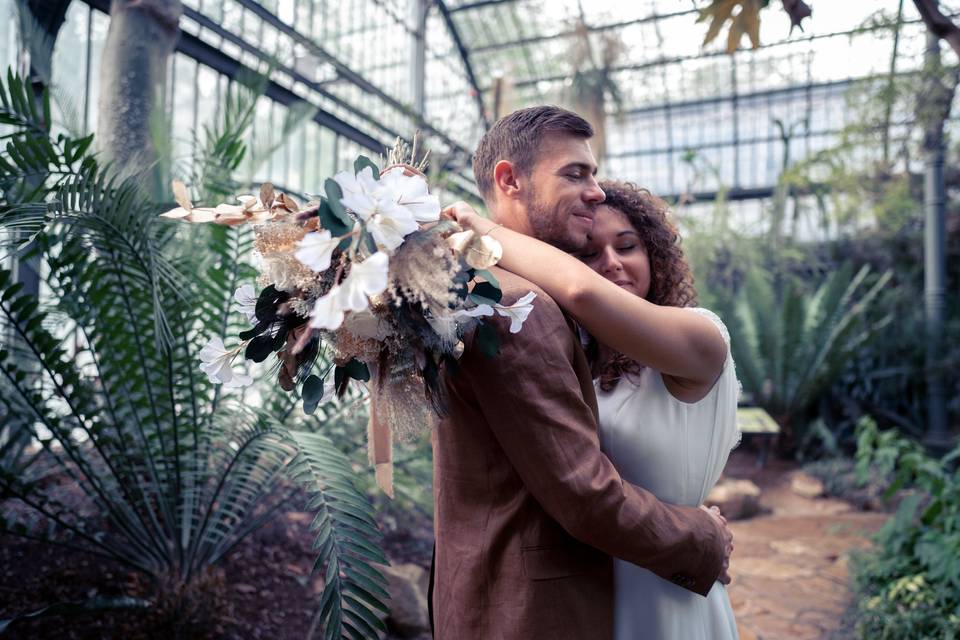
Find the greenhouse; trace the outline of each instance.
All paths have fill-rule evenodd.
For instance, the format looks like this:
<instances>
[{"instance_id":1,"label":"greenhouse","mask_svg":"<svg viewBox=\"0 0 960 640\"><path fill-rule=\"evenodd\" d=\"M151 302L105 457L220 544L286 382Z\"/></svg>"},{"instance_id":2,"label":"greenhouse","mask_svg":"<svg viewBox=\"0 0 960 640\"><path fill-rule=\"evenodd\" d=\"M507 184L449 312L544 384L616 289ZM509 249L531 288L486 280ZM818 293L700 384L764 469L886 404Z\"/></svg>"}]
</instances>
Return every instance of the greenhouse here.
<instances>
[{"instance_id":1,"label":"greenhouse","mask_svg":"<svg viewBox=\"0 0 960 640\"><path fill-rule=\"evenodd\" d=\"M0 634L16 638L770 638L954 638L960 622L960 192L957 89L960 78L960 3L949 0L594 0L0 0L0 558Z\"/></svg>"}]
</instances>

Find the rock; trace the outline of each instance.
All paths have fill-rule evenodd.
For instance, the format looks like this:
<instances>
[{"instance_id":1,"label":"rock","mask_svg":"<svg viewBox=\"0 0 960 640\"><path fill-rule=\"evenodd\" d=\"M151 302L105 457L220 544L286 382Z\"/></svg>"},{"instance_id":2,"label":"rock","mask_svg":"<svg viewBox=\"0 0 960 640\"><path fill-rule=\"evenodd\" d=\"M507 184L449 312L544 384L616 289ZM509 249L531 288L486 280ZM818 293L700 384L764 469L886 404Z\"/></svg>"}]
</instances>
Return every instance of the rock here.
<instances>
[{"instance_id":1,"label":"rock","mask_svg":"<svg viewBox=\"0 0 960 640\"><path fill-rule=\"evenodd\" d=\"M822 482L818 479L804 472L795 472L791 479L791 490L796 494L806 498L812 499L820 497L825 494L825 488Z\"/></svg>"},{"instance_id":2,"label":"rock","mask_svg":"<svg viewBox=\"0 0 960 640\"><path fill-rule=\"evenodd\" d=\"M404 638L414 638L430 632L427 603L426 580L427 570L415 564L402 564L388 567L377 565L377 569L383 573L387 580L387 589L391 597L389 604L390 612L386 622L391 631Z\"/></svg>"},{"instance_id":3,"label":"rock","mask_svg":"<svg viewBox=\"0 0 960 640\"><path fill-rule=\"evenodd\" d=\"M722 479L711 491L704 503L708 506L717 506L724 517L731 521L749 518L760 513L761 508L759 499L761 492L757 485L748 480L736 479Z\"/></svg>"}]
</instances>

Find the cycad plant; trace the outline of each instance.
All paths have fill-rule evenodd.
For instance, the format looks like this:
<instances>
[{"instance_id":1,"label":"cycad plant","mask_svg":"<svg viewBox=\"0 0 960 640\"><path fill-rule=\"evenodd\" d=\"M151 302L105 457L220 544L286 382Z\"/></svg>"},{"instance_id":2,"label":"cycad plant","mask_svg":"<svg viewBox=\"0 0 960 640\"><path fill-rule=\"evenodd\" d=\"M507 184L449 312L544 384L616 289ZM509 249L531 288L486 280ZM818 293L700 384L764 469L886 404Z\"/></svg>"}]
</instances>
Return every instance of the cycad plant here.
<instances>
[{"instance_id":1,"label":"cycad plant","mask_svg":"<svg viewBox=\"0 0 960 640\"><path fill-rule=\"evenodd\" d=\"M831 273L812 293L794 285L779 292L760 270L749 272L732 314L727 312L738 376L745 391L758 406L763 407L781 426L788 444L802 436L811 410L827 387L837 379L844 365L853 352L867 343L890 318L876 318L870 307L889 283L892 273L888 271L868 285L869 267L865 266L855 273L850 263Z\"/></svg>"},{"instance_id":2,"label":"cycad plant","mask_svg":"<svg viewBox=\"0 0 960 640\"><path fill-rule=\"evenodd\" d=\"M156 216L163 206L150 202L133 178L119 179L90 154L91 140L51 135L48 97L38 103L22 80L11 73L0 91L0 123L6 125L6 147L0 155L0 229L13 230L43 262L45 298L24 293L9 271L0 270L0 402L8 442L33 442L0 471L0 497L17 499L26 509L8 510L0 525L2 531L110 558L151 577L157 592L145 600L124 599L111 604L147 607L188 597L192 586L240 541L293 499L302 498L315 514L317 568L325 582L315 622L326 638L375 636L384 628L375 610L386 611L384 580L371 564L385 561L369 500L353 485L350 461L321 433L289 426L295 400L261 389L259 406L237 402L231 391L215 387L198 370L197 353L211 335L223 335L235 320L230 310L234 288L253 273L243 262L250 238L228 229L197 225L187 231ZM198 199L220 188L245 155L242 141L256 99L239 91L224 119L204 133L194 188ZM37 479L41 467L70 480L73 491L57 494ZM63 338L69 333L75 343L69 350Z\"/></svg>"}]
</instances>

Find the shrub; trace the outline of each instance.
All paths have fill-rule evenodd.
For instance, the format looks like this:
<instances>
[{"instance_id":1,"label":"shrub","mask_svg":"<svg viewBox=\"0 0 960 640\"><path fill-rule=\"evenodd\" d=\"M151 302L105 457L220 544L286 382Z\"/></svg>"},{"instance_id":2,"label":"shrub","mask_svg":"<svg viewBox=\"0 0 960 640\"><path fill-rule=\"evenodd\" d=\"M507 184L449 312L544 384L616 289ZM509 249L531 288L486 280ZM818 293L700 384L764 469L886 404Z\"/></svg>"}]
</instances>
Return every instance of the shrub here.
<instances>
[{"instance_id":1,"label":"shrub","mask_svg":"<svg viewBox=\"0 0 960 640\"><path fill-rule=\"evenodd\" d=\"M927 638L952 639L960 636L960 472L955 465L960 456L960 446L940 460L931 458L915 443L892 431L879 431L871 420L863 420L858 430L857 471L864 481L872 471L891 475L885 497L889 498L901 489L913 489L901 502L897 512L876 535L874 550L855 555L852 567L858 599L856 610L858 637L873 640L903 640Z\"/></svg>"}]
</instances>

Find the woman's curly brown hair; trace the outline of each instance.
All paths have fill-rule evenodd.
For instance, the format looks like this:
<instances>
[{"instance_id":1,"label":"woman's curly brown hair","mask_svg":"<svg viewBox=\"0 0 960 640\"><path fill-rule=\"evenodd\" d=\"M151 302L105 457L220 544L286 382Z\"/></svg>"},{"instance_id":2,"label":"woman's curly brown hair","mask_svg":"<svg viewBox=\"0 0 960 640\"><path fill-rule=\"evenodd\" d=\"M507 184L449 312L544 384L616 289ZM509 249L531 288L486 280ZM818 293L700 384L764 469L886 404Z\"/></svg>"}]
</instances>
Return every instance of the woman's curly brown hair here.
<instances>
[{"instance_id":1,"label":"woman's curly brown hair","mask_svg":"<svg viewBox=\"0 0 960 640\"><path fill-rule=\"evenodd\" d=\"M696 305L696 294L691 271L680 246L680 233L670 219L668 204L648 190L627 182L604 180L599 183L606 196L603 205L623 213L639 235L646 250L650 265L650 287L646 299L655 304L663 306L685 307ZM591 339L589 353L602 390L610 392L624 375L638 374L644 366L623 354L605 354L596 341Z\"/></svg>"}]
</instances>

